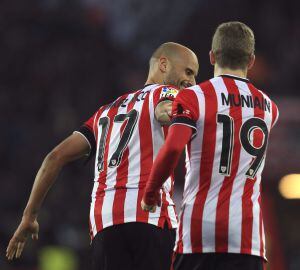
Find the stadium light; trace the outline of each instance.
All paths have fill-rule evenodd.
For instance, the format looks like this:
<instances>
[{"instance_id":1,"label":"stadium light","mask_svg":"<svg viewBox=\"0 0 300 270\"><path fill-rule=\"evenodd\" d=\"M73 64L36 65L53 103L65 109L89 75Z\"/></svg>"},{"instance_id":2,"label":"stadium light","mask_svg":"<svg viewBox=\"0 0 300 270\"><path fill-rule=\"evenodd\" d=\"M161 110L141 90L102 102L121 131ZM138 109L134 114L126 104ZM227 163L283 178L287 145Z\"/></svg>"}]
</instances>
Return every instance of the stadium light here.
<instances>
[{"instance_id":1,"label":"stadium light","mask_svg":"<svg viewBox=\"0 0 300 270\"><path fill-rule=\"evenodd\" d=\"M300 174L290 174L285 176L280 180L279 185L279 190L282 196L287 199L300 199Z\"/></svg>"}]
</instances>

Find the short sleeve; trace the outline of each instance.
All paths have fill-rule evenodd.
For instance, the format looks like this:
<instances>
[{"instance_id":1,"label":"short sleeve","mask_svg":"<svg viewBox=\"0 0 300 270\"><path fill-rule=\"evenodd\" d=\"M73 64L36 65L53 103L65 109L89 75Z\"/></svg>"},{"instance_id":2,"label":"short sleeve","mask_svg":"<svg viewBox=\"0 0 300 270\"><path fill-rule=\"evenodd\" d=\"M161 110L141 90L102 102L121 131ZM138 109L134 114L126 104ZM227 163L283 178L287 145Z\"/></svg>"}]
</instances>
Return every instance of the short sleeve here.
<instances>
[{"instance_id":1,"label":"short sleeve","mask_svg":"<svg viewBox=\"0 0 300 270\"><path fill-rule=\"evenodd\" d=\"M154 90L153 98L154 108L161 102L167 100L174 101L179 91L176 87L172 86L164 85L163 86L159 86L158 88Z\"/></svg>"},{"instance_id":2,"label":"short sleeve","mask_svg":"<svg viewBox=\"0 0 300 270\"><path fill-rule=\"evenodd\" d=\"M90 151L89 155L90 157L94 155L96 151L96 138L94 130L94 124L96 120L98 113L97 111L95 114L86 121L80 127L73 132L78 133L81 135L86 139L90 146Z\"/></svg>"},{"instance_id":3,"label":"short sleeve","mask_svg":"<svg viewBox=\"0 0 300 270\"><path fill-rule=\"evenodd\" d=\"M189 89L183 89L185 90L181 90L175 99L173 103L172 112L172 123L171 125L179 124L189 126L193 129L193 130L195 134L197 132L197 128L196 124L199 117L198 99L194 91Z\"/></svg>"}]
</instances>

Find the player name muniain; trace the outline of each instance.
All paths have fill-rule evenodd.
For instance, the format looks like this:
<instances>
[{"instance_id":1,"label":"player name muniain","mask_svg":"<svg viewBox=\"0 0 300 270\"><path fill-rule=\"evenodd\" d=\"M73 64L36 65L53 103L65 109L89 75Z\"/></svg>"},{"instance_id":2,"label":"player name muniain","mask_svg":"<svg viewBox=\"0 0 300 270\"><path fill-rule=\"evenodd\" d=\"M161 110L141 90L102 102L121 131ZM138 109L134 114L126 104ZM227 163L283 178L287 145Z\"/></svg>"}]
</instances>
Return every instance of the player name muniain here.
<instances>
[{"instance_id":1,"label":"player name muniain","mask_svg":"<svg viewBox=\"0 0 300 270\"><path fill-rule=\"evenodd\" d=\"M253 98L251 95L243 95L229 94L227 95L223 93L221 93L222 103L222 105L233 106L239 106L251 108L259 108L262 110L270 112L270 101L263 97L262 98L256 97Z\"/></svg>"}]
</instances>

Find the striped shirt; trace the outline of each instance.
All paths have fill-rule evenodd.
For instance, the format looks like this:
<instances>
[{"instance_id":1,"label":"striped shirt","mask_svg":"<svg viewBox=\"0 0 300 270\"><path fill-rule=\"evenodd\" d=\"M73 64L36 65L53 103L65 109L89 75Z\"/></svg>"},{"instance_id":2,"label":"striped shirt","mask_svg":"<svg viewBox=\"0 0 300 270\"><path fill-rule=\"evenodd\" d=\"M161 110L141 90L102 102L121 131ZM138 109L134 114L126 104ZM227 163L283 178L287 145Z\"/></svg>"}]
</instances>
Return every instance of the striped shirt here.
<instances>
[{"instance_id":1,"label":"striped shirt","mask_svg":"<svg viewBox=\"0 0 300 270\"><path fill-rule=\"evenodd\" d=\"M178 92L173 86L149 85L144 88L135 92L123 95L110 104L103 106L77 131L86 138L91 147L91 154L95 152L94 184L91 196L90 215L90 234L92 239L100 231L109 226L131 222L142 222L152 224L161 227L167 222L169 228L177 228L177 218L174 204L171 198L173 190L173 177L169 178L161 190L162 204L155 213L144 212L140 207L143 191L149 176L153 162L166 137L167 129L162 127L156 119L154 112L158 103L167 99L173 101Z\"/></svg>"},{"instance_id":2,"label":"striped shirt","mask_svg":"<svg viewBox=\"0 0 300 270\"><path fill-rule=\"evenodd\" d=\"M276 105L261 91L257 89L246 79L228 75L223 75L182 91L177 96L173 105L173 125L175 124L191 126L194 130L194 137L186 147L186 167L187 171L182 206L175 250L179 253L196 253L219 252L239 253L255 255L265 258L265 239L261 208L261 177L265 162L266 150L270 132L278 118L278 110Z\"/></svg>"}]
</instances>

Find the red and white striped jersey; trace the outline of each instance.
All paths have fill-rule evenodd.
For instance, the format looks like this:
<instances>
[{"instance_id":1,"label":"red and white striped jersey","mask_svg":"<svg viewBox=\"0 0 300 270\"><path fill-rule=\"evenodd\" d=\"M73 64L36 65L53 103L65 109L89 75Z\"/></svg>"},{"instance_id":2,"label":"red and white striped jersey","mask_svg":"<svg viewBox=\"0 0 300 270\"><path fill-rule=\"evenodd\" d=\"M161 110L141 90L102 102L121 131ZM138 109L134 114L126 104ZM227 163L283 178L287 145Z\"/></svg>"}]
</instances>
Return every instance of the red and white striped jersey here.
<instances>
[{"instance_id":1,"label":"red and white striped jersey","mask_svg":"<svg viewBox=\"0 0 300 270\"><path fill-rule=\"evenodd\" d=\"M269 134L278 118L278 110L276 105L261 91L257 89L246 79L228 75L223 75L181 91L177 96L173 105L173 124L190 125L195 131L194 136L186 147L186 167L187 171L181 212L175 250L179 253L205 253L209 252L240 253L260 256L265 258L265 240L261 208L261 175L264 167Z\"/></svg>"},{"instance_id":2,"label":"red and white striped jersey","mask_svg":"<svg viewBox=\"0 0 300 270\"><path fill-rule=\"evenodd\" d=\"M91 197L90 216L90 231L92 239L100 230L113 225L131 222L140 222L149 223L161 227L167 222L170 228L177 228L177 219L173 202L171 198L173 190L173 178L169 178L161 191L162 197L162 206L154 213L144 212L140 207L143 191L147 181L155 158L164 141L167 129L162 127L155 118L155 108L159 102L168 99L173 101L178 92L174 87L158 85L147 85L142 89L135 92L123 95L110 104L103 106L78 130L87 140L91 147L91 152L96 152L94 184Z\"/></svg>"}]
</instances>

